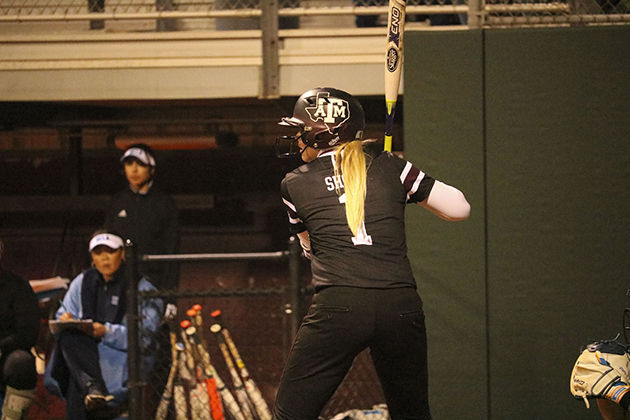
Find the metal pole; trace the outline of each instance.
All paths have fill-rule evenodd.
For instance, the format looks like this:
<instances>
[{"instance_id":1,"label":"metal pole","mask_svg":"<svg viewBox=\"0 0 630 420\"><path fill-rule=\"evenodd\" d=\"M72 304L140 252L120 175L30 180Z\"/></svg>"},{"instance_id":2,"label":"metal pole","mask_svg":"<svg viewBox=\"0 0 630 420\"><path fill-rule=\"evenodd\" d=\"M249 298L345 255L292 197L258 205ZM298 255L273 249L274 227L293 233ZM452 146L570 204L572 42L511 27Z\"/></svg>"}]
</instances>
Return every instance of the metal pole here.
<instances>
[{"instance_id":1,"label":"metal pole","mask_svg":"<svg viewBox=\"0 0 630 420\"><path fill-rule=\"evenodd\" d=\"M469 0L468 5L467 24L470 29L480 29L484 26L483 15L483 10L485 6L485 0Z\"/></svg>"},{"instance_id":2,"label":"metal pole","mask_svg":"<svg viewBox=\"0 0 630 420\"><path fill-rule=\"evenodd\" d=\"M209 253L187 254L155 254L157 255L145 254L139 258L143 261L161 261L180 262L203 261L241 261L264 260L278 260L283 259L288 255L288 251L278 251L274 252L242 253Z\"/></svg>"},{"instance_id":3,"label":"metal pole","mask_svg":"<svg viewBox=\"0 0 630 420\"><path fill-rule=\"evenodd\" d=\"M263 0L261 3L261 10L262 50L262 61L261 78L262 90L260 95L261 99L270 99L279 98L279 55L278 51L279 47L278 24L278 4L277 0Z\"/></svg>"},{"instance_id":4,"label":"metal pole","mask_svg":"<svg viewBox=\"0 0 630 420\"><path fill-rule=\"evenodd\" d=\"M126 297L127 347L128 379L129 405L129 418L132 420L142 420L142 404L139 371L140 364L139 360L138 295L138 282L137 263L134 245L132 241L126 239L125 248L125 257L126 261L125 274L127 284Z\"/></svg>"},{"instance_id":5,"label":"metal pole","mask_svg":"<svg viewBox=\"0 0 630 420\"><path fill-rule=\"evenodd\" d=\"M289 276L290 308L291 330L290 340L292 343L296 336L302 314L302 301L301 278L300 262L301 256L301 247L298 240L294 235L289 240Z\"/></svg>"}]
</instances>

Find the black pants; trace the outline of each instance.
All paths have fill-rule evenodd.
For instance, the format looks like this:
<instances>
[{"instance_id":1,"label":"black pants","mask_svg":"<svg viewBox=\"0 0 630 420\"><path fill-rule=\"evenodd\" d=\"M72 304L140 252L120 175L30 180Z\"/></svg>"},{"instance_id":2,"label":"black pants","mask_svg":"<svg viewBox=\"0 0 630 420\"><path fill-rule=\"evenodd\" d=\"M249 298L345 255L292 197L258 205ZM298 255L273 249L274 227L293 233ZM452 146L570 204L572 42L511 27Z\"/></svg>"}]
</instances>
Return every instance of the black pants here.
<instances>
[{"instance_id":1,"label":"black pants","mask_svg":"<svg viewBox=\"0 0 630 420\"><path fill-rule=\"evenodd\" d=\"M57 339L57 359L53 375L60 383L66 400L66 420L84 420L92 417L91 413L86 413L84 402L85 395L94 387L104 394L108 394L105 386L100 367L97 340L81 332L66 329Z\"/></svg>"},{"instance_id":2,"label":"black pants","mask_svg":"<svg viewBox=\"0 0 630 420\"><path fill-rule=\"evenodd\" d=\"M429 419L427 357L426 331L421 299L413 288L385 289L366 289L334 286L326 288L316 294L298 332L283 373L274 409L274 418L278 420L315 420L349 370L355 357L366 348L370 348L370 353L383 388L390 415L393 420Z\"/></svg>"},{"instance_id":3,"label":"black pants","mask_svg":"<svg viewBox=\"0 0 630 420\"><path fill-rule=\"evenodd\" d=\"M27 351L18 349L0 357L0 389L8 386L20 390L26 390L35 389L37 382L37 376L34 356Z\"/></svg>"}]
</instances>

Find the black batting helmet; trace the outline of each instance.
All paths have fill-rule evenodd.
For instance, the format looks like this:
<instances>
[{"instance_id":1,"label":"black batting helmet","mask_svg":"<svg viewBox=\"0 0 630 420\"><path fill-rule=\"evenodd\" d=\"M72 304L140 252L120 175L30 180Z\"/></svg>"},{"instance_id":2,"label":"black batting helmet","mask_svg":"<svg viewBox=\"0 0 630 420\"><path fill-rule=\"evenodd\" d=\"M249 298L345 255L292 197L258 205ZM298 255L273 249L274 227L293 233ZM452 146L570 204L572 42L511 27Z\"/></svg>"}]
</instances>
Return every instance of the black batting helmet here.
<instances>
[{"instance_id":1,"label":"black batting helmet","mask_svg":"<svg viewBox=\"0 0 630 420\"><path fill-rule=\"evenodd\" d=\"M365 126L365 116L363 108L357 99L348 93L334 88L325 87L310 90L302 94L298 99L294 107L293 117L283 117L279 125L298 127L302 130L301 140L306 145L318 149L325 149L342 143L361 139Z\"/></svg>"}]
</instances>

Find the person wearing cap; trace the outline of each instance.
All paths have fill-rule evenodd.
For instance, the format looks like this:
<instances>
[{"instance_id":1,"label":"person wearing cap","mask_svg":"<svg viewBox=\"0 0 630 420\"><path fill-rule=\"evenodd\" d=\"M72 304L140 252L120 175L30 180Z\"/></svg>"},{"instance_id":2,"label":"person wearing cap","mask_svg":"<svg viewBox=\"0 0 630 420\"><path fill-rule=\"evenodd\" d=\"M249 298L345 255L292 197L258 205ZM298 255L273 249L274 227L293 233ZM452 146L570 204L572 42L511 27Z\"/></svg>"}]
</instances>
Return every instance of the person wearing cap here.
<instances>
[{"instance_id":1,"label":"person wearing cap","mask_svg":"<svg viewBox=\"0 0 630 420\"><path fill-rule=\"evenodd\" d=\"M127 398L127 322L125 316L126 302L126 283L124 265L125 250L122 237L107 230L96 231L88 243L93 265L73 279L56 315L57 320L92 320L92 327L88 334L73 328L63 329L56 337L56 346L46 369L45 380L46 387L53 393L64 397L67 402L66 419L87 419L97 413L100 419L109 411L116 412L115 408L123 406ZM142 320L141 328L141 372L145 374L151 372L154 360L150 355L155 345L155 335L164 310L164 303L159 299L142 299L138 309ZM142 274L138 284L138 291L156 290Z\"/></svg>"},{"instance_id":2,"label":"person wearing cap","mask_svg":"<svg viewBox=\"0 0 630 420\"><path fill-rule=\"evenodd\" d=\"M35 393L37 378L35 359L29 350L35 345L38 335L40 323L40 315L37 299L32 289L27 281L21 277L0 267L0 414L3 420L25 419ZM2 259L4 244L0 238L0 260Z\"/></svg>"},{"instance_id":3,"label":"person wearing cap","mask_svg":"<svg viewBox=\"0 0 630 420\"><path fill-rule=\"evenodd\" d=\"M124 239L130 239L135 245L137 254L169 254L176 253L179 248L180 231L178 211L172 197L156 188L153 180L156 168L155 155L149 146L140 143L129 146L122 155L121 160L128 183L128 187L113 196L106 211L104 227L119 232ZM147 264L139 261L139 271L145 274L158 289L177 289L178 283L178 265L172 263L154 262Z\"/></svg>"}]
</instances>

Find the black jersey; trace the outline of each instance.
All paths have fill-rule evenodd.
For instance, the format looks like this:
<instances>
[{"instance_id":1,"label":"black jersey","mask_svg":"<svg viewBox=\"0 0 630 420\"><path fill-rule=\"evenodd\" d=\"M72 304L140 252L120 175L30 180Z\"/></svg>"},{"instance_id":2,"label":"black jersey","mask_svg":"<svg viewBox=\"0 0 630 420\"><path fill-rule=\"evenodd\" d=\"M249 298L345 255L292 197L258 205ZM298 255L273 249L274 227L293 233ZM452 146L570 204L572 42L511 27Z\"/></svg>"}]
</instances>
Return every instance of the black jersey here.
<instances>
[{"instance_id":1,"label":"black jersey","mask_svg":"<svg viewBox=\"0 0 630 420\"><path fill-rule=\"evenodd\" d=\"M342 180L334 177L334 151L321 154L316 160L301 166L287 174L281 184L282 197L288 213L291 233L309 232L311 243L313 285L317 288L330 285L339 285L370 288L416 287L407 254L404 220L404 208L406 204L420 202L427 198L435 181L407 161L383 151L366 156L367 174L364 227L355 238L348 226L345 211L345 196ZM337 186L342 194L337 195Z\"/></svg>"}]
</instances>

